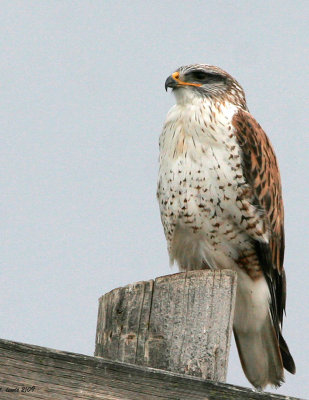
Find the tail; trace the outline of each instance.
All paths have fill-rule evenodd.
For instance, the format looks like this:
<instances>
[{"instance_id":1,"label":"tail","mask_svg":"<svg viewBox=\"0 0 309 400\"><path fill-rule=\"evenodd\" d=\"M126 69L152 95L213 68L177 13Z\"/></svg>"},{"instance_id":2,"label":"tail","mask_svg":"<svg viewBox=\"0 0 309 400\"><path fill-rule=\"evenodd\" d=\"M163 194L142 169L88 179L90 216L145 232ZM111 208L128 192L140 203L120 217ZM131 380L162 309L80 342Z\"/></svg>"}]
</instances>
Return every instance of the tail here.
<instances>
[{"instance_id":1,"label":"tail","mask_svg":"<svg viewBox=\"0 0 309 400\"><path fill-rule=\"evenodd\" d=\"M280 350L284 368L292 374L295 374L296 372L296 367L293 358L290 353L289 349L280 331L279 334L279 342Z\"/></svg>"},{"instance_id":2,"label":"tail","mask_svg":"<svg viewBox=\"0 0 309 400\"><path fill-rule=\"evenodd\" d=\"M280 386L284 380L284 368L290 372L295 374L295 365L287 345L282 336L280 330L278 335L274 327L269 309L269 294L266 282L263 277L262 281L254 282L248 287L248 281L245 282L239 279L234 322L234 334L237 347L243 370L250 383L257 389L263 389L268 385L276 387Z\"/></svg>"}]
</instances>

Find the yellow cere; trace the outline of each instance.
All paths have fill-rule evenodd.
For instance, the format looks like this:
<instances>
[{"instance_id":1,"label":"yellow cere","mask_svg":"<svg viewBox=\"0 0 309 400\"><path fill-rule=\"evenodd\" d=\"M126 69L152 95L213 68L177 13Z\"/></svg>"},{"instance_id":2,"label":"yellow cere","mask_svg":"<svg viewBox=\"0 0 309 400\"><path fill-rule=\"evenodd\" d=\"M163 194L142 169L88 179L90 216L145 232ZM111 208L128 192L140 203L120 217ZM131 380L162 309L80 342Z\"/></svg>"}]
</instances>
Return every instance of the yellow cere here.
<instances>
[{"instance_id":1,"label":"yellow cere","mask_svg":"<svg viewBox=\"0 0 309 400\"><path fill-rule=\"evenodd\" d=\"M199 87L203 85L200 84L192 83L181 81L179 78L179 72L174 72L172 75L173 79L179 83L179 84L183 85L194 86Z\"/></svg>"}]
</instances>

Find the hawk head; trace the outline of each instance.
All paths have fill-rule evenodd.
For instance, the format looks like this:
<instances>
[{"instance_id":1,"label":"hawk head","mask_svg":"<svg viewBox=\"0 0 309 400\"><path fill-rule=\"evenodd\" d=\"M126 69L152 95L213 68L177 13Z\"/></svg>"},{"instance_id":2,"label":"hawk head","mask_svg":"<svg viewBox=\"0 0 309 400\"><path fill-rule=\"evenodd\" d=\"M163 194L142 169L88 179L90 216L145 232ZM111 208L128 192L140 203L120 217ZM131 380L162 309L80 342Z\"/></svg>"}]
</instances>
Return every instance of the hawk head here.
<instances>
[{"instance_id":1,"label":"hawk head","mask_svg":"<svg viewBox=\"0 0 309 400\"><path fill-rule=\"evenodd\" d=\"M172 88L179 102L190 101L189 99L193 96L201 96L212 100L216 100L220 102L226 100L247 110L245 96L243 89L233 77L223 70L218 67L205 64L194 64L187 66L183 66L177 69L172 75L168 77L165 83L165 89Z\"/></svg>"}]
</instances>

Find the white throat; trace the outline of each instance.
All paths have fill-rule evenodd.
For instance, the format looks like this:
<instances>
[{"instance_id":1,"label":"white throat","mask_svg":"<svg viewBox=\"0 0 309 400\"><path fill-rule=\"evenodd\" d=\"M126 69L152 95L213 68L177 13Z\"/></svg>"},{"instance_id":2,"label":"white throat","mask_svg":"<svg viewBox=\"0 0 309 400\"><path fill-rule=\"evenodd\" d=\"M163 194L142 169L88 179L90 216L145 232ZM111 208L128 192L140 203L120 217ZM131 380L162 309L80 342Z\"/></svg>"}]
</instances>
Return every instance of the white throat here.
<instances>
[{"instance_id":1,"label":"white throat","mask_svg":"<svg viewBox=\"0 0 309 400\"><path fill-rule=\"evenodd\" d=\"M167 155L172 158L183 156L188 156L194 160L200 155L205 154L211 145L216 147L235 142L235 138L228 137L233 131L232 121L234 114L238 111L238 107L227 101L223 104L204 96L197 95L191 90L186 88L175 90L177 104L172 107L167 115L166 121L160 139L160 145L161 157Z\"/></svg>"}]
</instances>

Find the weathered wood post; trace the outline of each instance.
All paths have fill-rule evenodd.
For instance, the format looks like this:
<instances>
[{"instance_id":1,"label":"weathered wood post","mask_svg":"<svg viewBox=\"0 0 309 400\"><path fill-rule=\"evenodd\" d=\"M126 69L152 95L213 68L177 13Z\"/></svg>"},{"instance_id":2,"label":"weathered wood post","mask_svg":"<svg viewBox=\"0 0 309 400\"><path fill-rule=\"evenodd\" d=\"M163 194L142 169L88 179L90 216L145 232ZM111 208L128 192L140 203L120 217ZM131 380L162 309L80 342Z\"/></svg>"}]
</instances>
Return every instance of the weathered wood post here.
<instances>
[{"instance_id":1,"label":"weathered wood post","mask_svg":"<svg viewBox=\"0 0 309 400\"><path fill-rule=\"evenodd\" d=\"M153 280L134 283L111 291L100 298L96 338L95 356L99 356L112 360L147 366L224 382L226 378L236 291L236 274L228 270L219 271L199 270L159 277Z\"/></svg>"}]
</instances>

